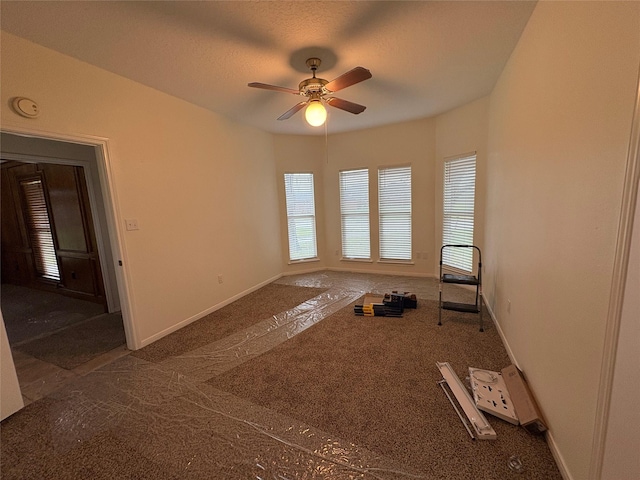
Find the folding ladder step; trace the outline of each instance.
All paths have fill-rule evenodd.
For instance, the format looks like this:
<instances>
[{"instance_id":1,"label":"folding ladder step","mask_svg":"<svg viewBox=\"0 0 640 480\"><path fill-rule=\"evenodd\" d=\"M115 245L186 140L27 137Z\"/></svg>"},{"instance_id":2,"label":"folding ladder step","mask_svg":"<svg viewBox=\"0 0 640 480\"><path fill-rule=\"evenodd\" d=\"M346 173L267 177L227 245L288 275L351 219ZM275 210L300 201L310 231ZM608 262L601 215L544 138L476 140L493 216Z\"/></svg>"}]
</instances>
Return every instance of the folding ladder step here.
<instances>
[{"instance_id":1,"label":"folding ladder step","mask_svg":"<svg viewBox=\"0 0 640 480\"><path fill-rule=\"evenodd\" d=\"M442 309L462 312L471 313L478 313L480 312L479 308L475 304L471 304L451 302L442 302Z\"/></svg>"},{"instance_id":2,"label":"folding ladder step","mask_svg":"<svg viewBox=\"0 0 640 480\"><path fill-rule=\"evenodd\" d=\"M478 279L475 276L469 275L442 274L442 281L445 283L450 283L472 285L478 285L479 283Z\"/></svg>"}]
</instances>

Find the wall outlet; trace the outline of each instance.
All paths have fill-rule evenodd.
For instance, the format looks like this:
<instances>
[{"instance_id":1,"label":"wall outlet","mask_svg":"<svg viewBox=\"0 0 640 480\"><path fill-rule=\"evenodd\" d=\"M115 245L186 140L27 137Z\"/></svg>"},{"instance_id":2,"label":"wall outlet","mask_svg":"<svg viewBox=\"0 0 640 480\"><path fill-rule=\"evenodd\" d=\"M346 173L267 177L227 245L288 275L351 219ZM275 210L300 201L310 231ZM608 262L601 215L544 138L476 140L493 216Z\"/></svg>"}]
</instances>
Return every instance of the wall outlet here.
<instances>
[{"instance_id":1,"label":"wall outlet","mask_svg":"<svg viewBox=\"0 0 640 480\"><path fill-rule=\"evenodd\" d=\"M131 231L140 229L139 228L139 227L137 219L127 219L125 220L126 226L126 230Z\"/></svg>"},{"instance_id":2,"label":"wall outlet","mask_svg":"<svg viewBox=\"0 0 640 480\"><path fill-rule=\"evenodd\" d=\"M221 284L223 283L223 276L224 275L220 274L218 276L218 283Z\"/></svg>"}]
</instances>

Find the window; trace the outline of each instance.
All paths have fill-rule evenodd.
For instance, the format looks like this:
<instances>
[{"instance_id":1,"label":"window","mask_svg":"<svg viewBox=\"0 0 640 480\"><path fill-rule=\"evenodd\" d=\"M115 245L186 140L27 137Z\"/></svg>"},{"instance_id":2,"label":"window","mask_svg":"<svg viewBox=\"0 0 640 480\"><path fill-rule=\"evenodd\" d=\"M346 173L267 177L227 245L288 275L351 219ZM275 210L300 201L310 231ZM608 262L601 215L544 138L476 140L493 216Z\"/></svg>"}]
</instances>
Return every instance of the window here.
<instances>
[{"instance_id":1,"label":"window","mask_svg":"<svg viewBox=\"0 0 640 480\"><path fill-rule=\"evenodd\" d=\"M60 276L50 222L42 183L41 179L29 179L20 182L26 206L27 225L31 239L31 245L34 256L36 270L40 276L47 279L59 281Z\"/></svg>"},{"instance_id":2,"label":"window","mask_svg":"<svg viewBox=\"0 0 640 480\"><path fill-rule=\"evenodd\" d=\"M473 245L474 223L474 207L475 189L476 155L475 154L444 161L443 213L443 245ZM473 249L461 248L444 249L443 256L443 264L452 267L471 273L473 266Z\"/></svg>"},{"instance_id":3,"label":"window","mask_svg":"<svg viewBox=\"0 0 640 480\"><path fill-rule=\"evenodd\" d=\"M411 166L378 169L380 255L381 260L412 260L412 250L411 193Z\"/></svg>"},{"instance_id":4,"label":"window","mask_svg":"<svg viewBox=\"0 0 640 480\"><path fill-rule=\"evenodd\" d=\"M289 251L291 261L309 259L317 257L315 211L313 177L313 173L289 173L284 175L288 229Z\"/></svg>"},{"instance_id":5,"label":"window","mask_svg":"<svg viewBox=\"0 0 640 480\"><path fill-rule=\"evenodd\" d=\"M358 170L343 171L339 173L340 185L340 199L342 242L342 257L352 259L370 259L370 235L369 212L369 178L368 169L360 169Z\"/></svg>"}]
</instances>

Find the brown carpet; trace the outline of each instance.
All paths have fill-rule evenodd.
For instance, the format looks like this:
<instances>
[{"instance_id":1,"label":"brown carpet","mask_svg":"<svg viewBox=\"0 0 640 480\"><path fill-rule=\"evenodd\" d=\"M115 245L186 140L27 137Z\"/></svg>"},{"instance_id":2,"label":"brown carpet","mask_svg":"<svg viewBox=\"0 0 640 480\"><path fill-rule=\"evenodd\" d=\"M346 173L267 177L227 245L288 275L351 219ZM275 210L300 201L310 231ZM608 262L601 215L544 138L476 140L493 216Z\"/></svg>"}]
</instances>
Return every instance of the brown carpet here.
<instances>
[{"instance_id":1,"label":"brown carpet","mask_svg":"<svg viewBox=\"0 0 640 480\"><path fill-rule=\"evenodd\" d=\"M58 366L64 369L71 370L117 347L126 343L122 317L119 312L117 313L100 315L91 319L75 324L48 336L36 339L19 345L16 349L41 360Z\"/></svg>"},{"instance_id":2,"label":"brown carpet","mask_svg":"<svg viewBox=\"0 0 640 480\"><path fill-rule=\"evenodd\" d=\"M445 479L536 479L553 480L561 478L544 437L531 435L520 427L487 415L498 436L496 441L472 441L436 381L441 378L435 361L449 361L464 383L470 366L498 370L510 363L496 329L486 315L485 332L479 333L477 315L443 312L443 326L437 327L437 303L419 298L418 310L406 310L404 318L356 317L351 304L264 353L202 383L192 381L194 376L163 368L166 358L183 354L233 335L322 293L326 289L277 284L270 284L148 347L75 379L50 396L33 403L2 422L1 478L94 479L133 478L162 480L183 478L198 479L297 478L301 479L404 478ZM360 291L387 291L400 285L434 299L437 282L421 279L324 273L318 274L315 285L331 285L328 294L358 285L377 286ZM522 475L509 470L507 462L514 455L521 457L525 470ZM454 292L461 302L470 292L460 289ZM203 356L202 362L217 362L216 357Z\"/></svg>"},{"instance_id":3,"label":"brown carpet","mask_svg":"<svg viewBox=\"0 0 640 480\"><path fill-rule=\"evenodd\" d=\"M230 335L296 306L326 291L326 288L314 288L275 284L271 283L157 341L142 349L132 352L133 356L152 362L160 362L170 357L177 356L222 339Z\"/></svg>"},{"instance_id":4,"label":"brown carpet","mask_svg":"<svg viewBox=\"0 0 640 480\"><path fill-rule=\"evenodd\" d=\"M477 315L443 312L443 326L437 326L437 302L420 300L418 310L406 310L403 318L361 317L353 315L353 305L345 308L265 354L207 382L212 386L301 421L424 472L428 478L460 478L505 479L515 474L506 466L510 456L519 455L527 471L523 478L555 479L561 477L543 437L531 435L523 429L493 417L487 417L499 436L495 441L472 441L437 382L441 377L435 363L449 361L464 383L470 366L498 371L510 362L496 330L489 321L483 334L478 331Z\"/></svg>"}]
</instances>

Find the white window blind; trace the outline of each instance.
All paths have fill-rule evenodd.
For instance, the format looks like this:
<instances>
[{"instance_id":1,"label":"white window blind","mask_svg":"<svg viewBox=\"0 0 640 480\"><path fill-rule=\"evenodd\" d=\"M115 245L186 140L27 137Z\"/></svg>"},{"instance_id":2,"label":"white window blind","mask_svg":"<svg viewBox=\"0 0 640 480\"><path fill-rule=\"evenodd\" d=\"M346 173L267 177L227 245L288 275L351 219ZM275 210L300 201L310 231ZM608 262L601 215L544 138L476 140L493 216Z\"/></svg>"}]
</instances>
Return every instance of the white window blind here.
<instances>
[{"instance_id":1,"label":"white window blind","mask_svg":"<svg viewBox=\"0 0 640 480\"><path fill-rule=\"evenodd\" d=\"M342 243L342 254L343 258L360 259L370 259L370 234L369 211L369 174L368 169L360 169L356 170L344 171L339 173L340 183L340 196Z\"/></svg>"},{"instance_id":2,"label":"white window blind","mask_svg":"<svg viewBox=\"0 0 640 480\"><path fill-rule=\"evenodd\" d=\"M290 261L314 258L317 256L315 211L313 173L286 173L284 177L285 183L285 195L287 212Z\"/></svg>"},{"instance_id":3,"label":"white window blind","mask_svg":"<svg viewBox=\"0 0 640 480\"><path fill-rule=\"evenodd\" d=\"M474 210L476 163L476 154L444 161L443 215L443 245L473 245L474 227ZM443 252L443 264L452 267L468 272L473 270L473 248L445 248Z\"/></svg>"},{"instance_id":4,"label":"white window blind","mask_svg":"<svg viewBox=\"0 0 640 480\"><path fill-rule=\"evenodd\" d=\"M384 168L378 170L379 220L380 256L381 260L411 260L412 256L411 188L411 166L406 167Z\"/></svg>"},{"instance_id":5,"label":"white window blind","mask_svg":"<svg viewBox=\"0 0 640 480\"><path fill-rule=\"evenodd\" d=\"M27 225L31 239L31 245L34 256L36 270L40 276L50 279L60 281L60 276L50 222L45 197L41 179L32 179L20 182L23 192L26 205L27 221Z\"/></svg>"}]
</instances>

